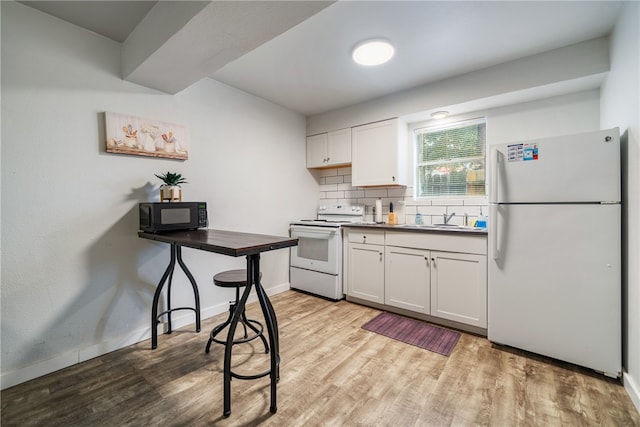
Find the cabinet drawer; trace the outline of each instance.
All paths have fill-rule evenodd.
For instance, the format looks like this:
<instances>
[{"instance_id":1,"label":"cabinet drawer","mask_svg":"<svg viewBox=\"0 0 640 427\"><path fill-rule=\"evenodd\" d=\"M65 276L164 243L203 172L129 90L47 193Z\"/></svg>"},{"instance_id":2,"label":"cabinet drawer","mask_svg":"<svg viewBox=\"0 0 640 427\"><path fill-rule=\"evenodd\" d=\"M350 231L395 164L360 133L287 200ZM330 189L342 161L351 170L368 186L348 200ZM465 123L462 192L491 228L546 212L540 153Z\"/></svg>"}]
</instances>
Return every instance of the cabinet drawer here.
<instances>
[{"instance_id":1,"label":"cabinet drawer","mask_svg":"<svg viewBox=\"0 0 640 427\"><path fill-rule=\"evenodd\" d=\"M385 239L384 231L368 230L348 230L348 241L352 243L371 244L384 245Z\"/></svg>"},{"instance_id":2,"label":"cabinet drawer","mask_svg":"<svg viewBox=\"0 0 640 427\"><path fill-rule=\"evenodd\" d=\"M419 233L387 232L386 237L386 245L410 248L434 250L485 255L487 254L487 239L485 235L474 235L451 232L443 233L433 232L423 232Z\"/></svg>"}]
</instances>

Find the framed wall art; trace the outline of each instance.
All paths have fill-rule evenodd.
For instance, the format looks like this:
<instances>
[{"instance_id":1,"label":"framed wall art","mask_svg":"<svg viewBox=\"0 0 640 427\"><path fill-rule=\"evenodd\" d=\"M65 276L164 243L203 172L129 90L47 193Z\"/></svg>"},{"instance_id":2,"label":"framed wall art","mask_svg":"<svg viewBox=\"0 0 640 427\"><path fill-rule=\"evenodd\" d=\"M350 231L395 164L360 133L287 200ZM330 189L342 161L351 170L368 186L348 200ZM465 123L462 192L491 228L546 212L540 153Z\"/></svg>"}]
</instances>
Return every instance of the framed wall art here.
<instances>
[{"instance_id":1,"label":"framed wall art","mask_svg":"<svg viewBox=\"0 0 640 427\"><path fill-rule=\"evenodd\" d=\"M180 125L116 113L105 112L106 150L109 153L125 154L188 160L188 137L186 127Z\"/></svg>"}]
</instances>

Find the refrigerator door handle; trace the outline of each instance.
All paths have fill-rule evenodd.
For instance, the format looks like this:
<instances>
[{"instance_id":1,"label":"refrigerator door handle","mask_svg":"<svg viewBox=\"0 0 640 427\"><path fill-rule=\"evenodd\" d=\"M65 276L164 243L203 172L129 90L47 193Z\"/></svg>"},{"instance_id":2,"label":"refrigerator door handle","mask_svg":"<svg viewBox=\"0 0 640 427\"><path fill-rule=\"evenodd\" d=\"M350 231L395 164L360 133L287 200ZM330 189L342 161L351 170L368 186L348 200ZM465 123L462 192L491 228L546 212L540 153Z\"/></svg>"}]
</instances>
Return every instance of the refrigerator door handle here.
<instances>
[{"instance_id":1,"label":"refrigerator door handle","mask_svg":"<svg viewBox=\"0 0 640 427\"><path fill-rule=\"evenodd\" d=\"M490 203L498 203L500 187L499 189L499 175L502 167L503 161L503 155L497 148L493 148L494 152L494 161L493 165L491 172L491 194Z\"/></svg>"},{"instance_id":2,"label":"refrigerator door handle","mask_svg":"<svg viewBox=\"0 0 640 427\"><path fill-rule=\"evenodd\" d=\"M489 218L493 219L489 229L491 233L491 239L493 243L493 247L492 254L494 260L498 260L500 258L500 254L498 236L499 221L498 214L498 205L492 204L489 206L490 210Z\"/></svg>"}]
</instances>

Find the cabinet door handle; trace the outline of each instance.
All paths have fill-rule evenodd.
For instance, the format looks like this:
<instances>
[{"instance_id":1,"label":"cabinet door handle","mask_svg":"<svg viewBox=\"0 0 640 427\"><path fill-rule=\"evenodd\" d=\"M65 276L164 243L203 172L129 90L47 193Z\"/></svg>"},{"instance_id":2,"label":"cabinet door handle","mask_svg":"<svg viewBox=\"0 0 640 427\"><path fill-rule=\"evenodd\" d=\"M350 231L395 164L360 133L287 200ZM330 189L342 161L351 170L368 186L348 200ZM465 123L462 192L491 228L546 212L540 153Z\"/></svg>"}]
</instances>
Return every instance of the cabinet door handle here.
<instances>
[{"instance_id":1,"label":"cabinet door handle","mask_svg":"<svg viewBox=\"0 0 640 427\"><path fill-rule=\"evenodd\" d=\"M436 266L435 259L436 258L431 258L431 259L433 266Z\"/></svg>"},{"instance_id":2,"label":"cabinet door handle","mask_svg":"<svg viewBox=\"0 0 640 427\"><path fill-rule=\"evenodd\" d=\"M383 260L383 252L379 252L380 258L381 263Z\"/></svg>"},{"instance_id":3,"label":"cabinet door handle","mask_svg":"<svg viewBox=\"0 0 640 427\"><path fill-rule=\"evenodd\" d=\"M426 260L426 265L429 266L429 257L425 256L424 255L425 262Z\"/></svg>"}]
</instances>

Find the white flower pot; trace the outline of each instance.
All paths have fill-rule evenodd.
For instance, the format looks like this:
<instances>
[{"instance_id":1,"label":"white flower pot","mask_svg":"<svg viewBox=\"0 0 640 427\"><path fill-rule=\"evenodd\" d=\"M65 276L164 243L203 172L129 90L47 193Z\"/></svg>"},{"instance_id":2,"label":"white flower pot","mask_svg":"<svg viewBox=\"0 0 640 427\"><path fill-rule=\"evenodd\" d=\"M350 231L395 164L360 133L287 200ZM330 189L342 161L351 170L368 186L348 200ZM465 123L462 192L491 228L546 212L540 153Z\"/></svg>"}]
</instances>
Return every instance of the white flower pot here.
<instances>
[{"instance_id":1,"label":"white flower pot","mask_svg":"<svg viewBox=\"0 0 640 427\"><path fill-rule=\"evenodd\" d=\"M160 187L160 194L161 202L166 202L182 201L182 190L180 186L170 186L164 185Z\"/></svg>"}]
</instances>

